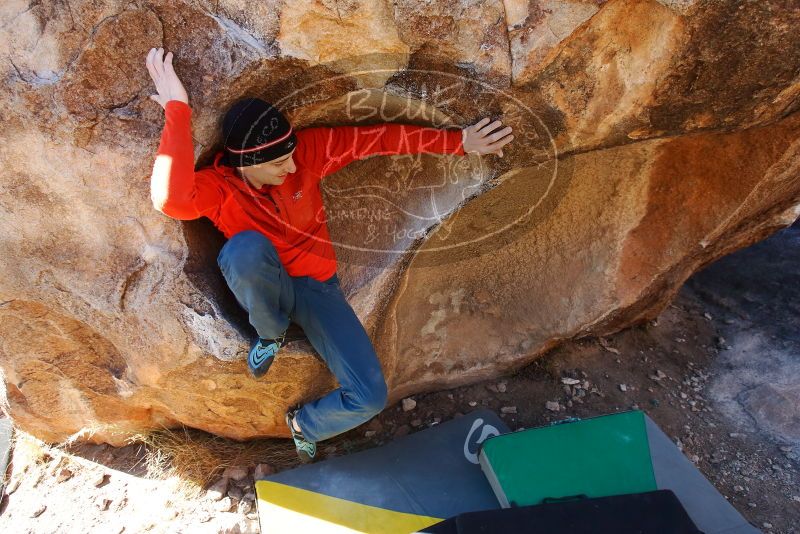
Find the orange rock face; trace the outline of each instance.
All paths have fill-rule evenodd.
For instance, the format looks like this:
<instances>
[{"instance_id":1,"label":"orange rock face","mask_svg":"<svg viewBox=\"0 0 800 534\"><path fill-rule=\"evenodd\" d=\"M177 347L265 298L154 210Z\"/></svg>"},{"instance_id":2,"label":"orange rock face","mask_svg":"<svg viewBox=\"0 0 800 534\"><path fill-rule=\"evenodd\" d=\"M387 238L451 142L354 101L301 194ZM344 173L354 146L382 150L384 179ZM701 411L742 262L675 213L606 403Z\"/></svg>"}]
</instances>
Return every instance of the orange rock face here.
<instances>
[{"instance_id":1,"label":"orange rock face","mask_svg":"<svg viewBox=\"0 0 800 534\"><path fill-rule=\"evenodd\" d=\"M796 220L800 207L800 5L794 0L731 3L684 0L590 0L391 2L342 1L185 3L180 1L31 3L13 0L0 6L0 49L5 57L0 155L4 186L0 194L0 367L5 388L4 408L21 428L51 442L72 438L118 444L139 431L182 424L238 439L287 435L281 416L288 405L319 396L337 385L308 342L291 342L262 381L250 378L244 360L251 329L216 268L215 259L223 238L207 221L177 222L152 209L148 180L163 123L163 111L147 97L154 92L143 62L149 48L162 46L174 52L176 69L190 94L198 166L206 165L219 147L219 116L235 99L255 95L278 104L298 127L391 121L436 126L467 126L488 115L514 127L515 138L502 157L378 156L354 163L324 181L322 187L344 289L372 338L390 386L390 403L407 394L484 379L523 366L565 339L609 333L656 316L690 274L722 255L759 240Z\"/></svg>"}]
</instances>

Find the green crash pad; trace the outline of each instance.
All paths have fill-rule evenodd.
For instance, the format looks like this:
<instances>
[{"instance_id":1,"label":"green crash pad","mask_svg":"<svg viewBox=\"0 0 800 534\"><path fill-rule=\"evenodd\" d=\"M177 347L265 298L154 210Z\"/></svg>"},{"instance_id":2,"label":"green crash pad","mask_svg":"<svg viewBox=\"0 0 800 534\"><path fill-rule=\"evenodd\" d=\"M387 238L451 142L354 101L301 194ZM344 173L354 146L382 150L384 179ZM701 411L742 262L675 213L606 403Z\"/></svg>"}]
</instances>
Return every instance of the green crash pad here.
<instances>
[{"instance_id":1,"label":"green crash pad","mask_svg":"<svg viewBox=\"0 0 800 534\"><path fill-rule=\"evenodd\" d=\"M481 466L502 506L506 509L513 502L519 506L540 504L544 501L580 495L595 498L606 496L647 492L656 489L673 491L697 527L707 534L750 534L760 532L742 517L645 413L637 410L578 420L570 419L545 426L492 437L483 442L479 455Z\"/></svg>"},{"instance_id":2,"label":"green crash pad","mask_svg":"<svg viewBox=\"0 0 800 534\"><path fill-rule=\"evenodd\" d=\"M547 500L583 496L592 498L653 491L657 489L648 443L644 414L638 410L516 432L490 438L482 444L479 458L483 469L503 507L541 504Z\"/></svg>"}]
</instances>

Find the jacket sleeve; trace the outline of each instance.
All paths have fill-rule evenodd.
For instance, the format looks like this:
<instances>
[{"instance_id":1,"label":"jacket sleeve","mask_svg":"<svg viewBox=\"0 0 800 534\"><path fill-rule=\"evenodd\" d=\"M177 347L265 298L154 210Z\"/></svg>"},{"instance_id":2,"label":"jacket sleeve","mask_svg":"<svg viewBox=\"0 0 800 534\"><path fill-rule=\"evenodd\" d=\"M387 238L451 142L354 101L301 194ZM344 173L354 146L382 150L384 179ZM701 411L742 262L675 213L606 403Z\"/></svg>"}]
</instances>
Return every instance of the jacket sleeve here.
<instances>
[{"instance_id":1,"label":"jacket sleeve","mask_svg":"<svg viewBox=\"0 0 800 534\"><path fill-rule=\"evenodd\" d=\"M394 155L422 153L464 155L461 129L441 129L404 124L385 123L369 126L308 127L305 131L313 145L311 156L320 179L334 173L353 161L377 155Z\"/></svg>"},{"instance_id":2,"label":"jacket sleeve","mask_svg":"<svg viewBox=\"0 0 800 534\"><path fill-rule=\"evenodd\" d=\"M175 219L188 220L211 215L219 209L224 197L224 191L214 178L216 171L211 168L195 172L193 143L191 129L191 109L189 105L177 100L171 100L166 103L165 114L165 122L151 177L151 198L155 209Z\"/></svg>"}]
</instances>

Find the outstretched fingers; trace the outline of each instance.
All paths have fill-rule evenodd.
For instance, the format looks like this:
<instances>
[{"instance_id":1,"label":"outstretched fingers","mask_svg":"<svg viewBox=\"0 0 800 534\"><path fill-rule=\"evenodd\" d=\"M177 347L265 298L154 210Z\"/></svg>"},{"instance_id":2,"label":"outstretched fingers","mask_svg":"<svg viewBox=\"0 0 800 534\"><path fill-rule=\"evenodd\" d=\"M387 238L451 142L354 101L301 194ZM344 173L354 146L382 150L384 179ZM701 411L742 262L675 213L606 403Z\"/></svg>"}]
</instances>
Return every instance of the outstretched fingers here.
<instances>
[{"instance_id":1,"label":"outstretched fingers","mask_svg":"<svg viewBox=\"0 0 800 534\"><path fill-rule=\"evenodd\" d=\"M512 129L510 126L498 131L497 131L486 137L489 142L493 142L506 136L511 133Z\"/></svg>"},{"instance_id":2,"label":"outstretched fingers","mask_svg":"<svg viewBox=\"0 0 800 534\"><path fill-rule=\"evenodd\" d=\"M480 128L479 127L479 132L483 134L489 133L498 127L502 124L500 120L495 120L495 121L491 123ZM486 118L487 122L490 119Z\"/></svg>"},{"instance_id":3,"label":"outstretched fingers","mask_svg":"<svg viewBox=\"0 0 800 534\"><path fill-rule=\"evenodd\" d=\"M488 151L493 152L500 151L500 149L511 141L515 137L512 135L508 135L498 141L491 143L486 147Z\"/></svg>"},{"instance_id":4,"label":"outstretched fingers","mask_svg":"<svg viewBox=\"0 0 800 534\"><path fill-rule=\"evenodd\" d=\"M467 128L473 132L477 133L479 129L480 129L487 124L487 123L490 119L487 117Z\"/></svg>"},{"instance_id":5,"label":"outstretched fingers","mask_svg":"<svg viewBox=\"0 0 800 534\"><path fill-rule=\"evenodd\" d=\"M152 79L156 82L157 77L157 73L153 64L156 51L156 48L151 48L146 58L146 66L149 73Z\"/></svg>"},{"instance_id":6,"label":"outstretched fingers","mask_svg":"<svg viewBox=\"0 0 800 534\"><path fill-rule=\"evenodd\" d=\"M173 53L169 52L166 56L164 64L164 71L166 76L171 80L176 80L179 78L175 72L173 64Z\"/></svg>"},{"instance_id":7,"label":"outstretched fingers","mask_svg":"<svg viewBox=\"0 0 800 534\"><path fill-rule=\"evenodd\" d=\"M154 67L157 73L160 77L164 77L164 62L163 58L164 50L163 48L159 48L156 53L154 63Z\"/></svg>"}]
</instances>

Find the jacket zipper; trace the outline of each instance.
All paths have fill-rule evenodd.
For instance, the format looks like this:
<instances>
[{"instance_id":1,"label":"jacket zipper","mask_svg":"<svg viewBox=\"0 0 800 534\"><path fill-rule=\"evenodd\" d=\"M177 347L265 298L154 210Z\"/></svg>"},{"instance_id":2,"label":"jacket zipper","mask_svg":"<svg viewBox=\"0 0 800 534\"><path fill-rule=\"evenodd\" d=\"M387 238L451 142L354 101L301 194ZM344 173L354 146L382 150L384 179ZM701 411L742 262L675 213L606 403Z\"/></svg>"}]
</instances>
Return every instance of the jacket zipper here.
<instances>
[{"instance_id":1,"label":"jacket zipper","mask_svg":"<svg viewBox=\"0 0 800 534\"><path fill-rule=\"evenodd\" d=\"M280 209L275 201L269 193L266 193L265 196L272 202L276 209L279 214L281 213Z\"/></svg>"},{"instance_id":2,"label":"jacket zipper","mask_svg":"<svg viewBox=\"0 0 800 534\"><path fill-rule=\"evenodd\" d=\"M278 213L278 217L284 224L282 230L285 237L286 235L286 222L281 215L281 211L277 203L270 193L265 193L265 196L272 202L276 209ZM278 194L279 198L283 199L282 198L279 192Z\"/></svg>"},{"instance_id":3,"label":"jacket zipper","mask_svg":"<svg viewBox=\"0 0 800 534\"><path fill-rule=\"evenodd\" d=\"M275 207L278 214L278 219L284 222L281 213L282 213L276 201L269 192L259 193L261 192L256 191L260 196L268 198L272 203ZM283 233L285 237L286 235L285 224L284 226ZM233 173L237 176L238 176L238 173ZM247 183L246 179L244 183ZM280 193L279 196L280 198Z\"/></svg>"}]
</instances>

